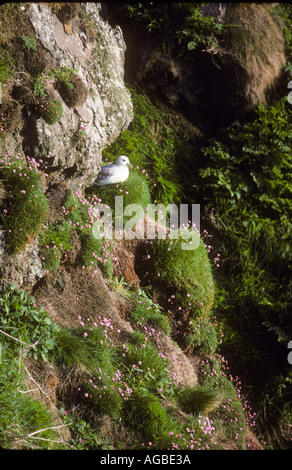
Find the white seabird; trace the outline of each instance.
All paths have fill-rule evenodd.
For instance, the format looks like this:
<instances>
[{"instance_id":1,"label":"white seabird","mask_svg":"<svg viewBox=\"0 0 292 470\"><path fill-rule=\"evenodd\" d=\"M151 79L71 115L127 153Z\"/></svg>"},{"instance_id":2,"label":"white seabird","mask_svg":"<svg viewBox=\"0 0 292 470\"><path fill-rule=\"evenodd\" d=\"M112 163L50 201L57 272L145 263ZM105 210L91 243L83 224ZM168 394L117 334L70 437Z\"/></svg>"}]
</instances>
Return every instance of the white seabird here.
<instances>
[{"instance_id":1,"label":"white seabird","mask_svg":"<svg viewBox=\"0 0 292 470\"><path fill-rule=\"evenodd\" d=\"M129 174L129 167L133 166L129 162L128 156L120 155L116 160L114 164L107 165L102 167L99 174L93 184L93 185L98 186L108 185L123 182L128 178Z\"/></svg>"}]
</instances>

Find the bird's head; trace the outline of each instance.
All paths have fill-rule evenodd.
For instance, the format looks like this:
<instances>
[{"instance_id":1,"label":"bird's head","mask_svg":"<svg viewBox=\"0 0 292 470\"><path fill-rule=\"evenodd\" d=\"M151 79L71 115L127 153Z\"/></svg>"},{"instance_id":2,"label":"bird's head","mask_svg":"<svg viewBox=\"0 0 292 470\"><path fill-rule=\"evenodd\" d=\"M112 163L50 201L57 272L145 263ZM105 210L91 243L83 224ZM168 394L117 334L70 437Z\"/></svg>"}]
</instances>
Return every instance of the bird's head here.
<instances>
[{"instance_id":1,"label":"bird's head","mask_svg":"<svg viewBox=\"0 0 292 470\"><path fill-rule=\"evenodd\" d=\"M129 161L128 157L124 156L125 155L120 155L116 160L115 164L118 166L125 166L132 167L132 166Z\"/></svg>"}]
</instances>

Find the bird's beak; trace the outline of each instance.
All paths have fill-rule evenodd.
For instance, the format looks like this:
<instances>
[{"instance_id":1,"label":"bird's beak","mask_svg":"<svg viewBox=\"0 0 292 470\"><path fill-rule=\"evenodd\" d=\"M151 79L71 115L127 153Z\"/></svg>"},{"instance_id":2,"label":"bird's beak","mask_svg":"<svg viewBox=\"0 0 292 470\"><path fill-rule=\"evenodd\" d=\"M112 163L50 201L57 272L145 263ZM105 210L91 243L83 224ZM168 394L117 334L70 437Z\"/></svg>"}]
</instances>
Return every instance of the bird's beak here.
<instances>
[{"instance_id":1,"label":"bird's beak","mask_svg":"<svg viewBox=\"0 0 292 470\"><path fill-rule=\"evenodd\" d=\"M126 164L130 167L132 167L132 165L130 162Z\"/></svg>"}]
</instances>

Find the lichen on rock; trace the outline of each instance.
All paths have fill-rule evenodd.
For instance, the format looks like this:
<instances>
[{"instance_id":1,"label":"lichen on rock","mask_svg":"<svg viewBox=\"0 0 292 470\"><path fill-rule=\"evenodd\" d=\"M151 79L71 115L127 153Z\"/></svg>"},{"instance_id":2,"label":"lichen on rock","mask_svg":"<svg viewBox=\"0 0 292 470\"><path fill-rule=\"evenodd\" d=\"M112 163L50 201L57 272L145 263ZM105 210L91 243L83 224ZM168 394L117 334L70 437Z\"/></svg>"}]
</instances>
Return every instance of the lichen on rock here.
<instances>
[{"instance_id":1,"label":"lichen on rock","mask_svg":"<svg viewBox=\"0 0 292 470\"><path fill-rule=\"evenodd\" d=\"M62 119L50 128L42 119L30 120L35 136L34 142L27 141L27 146L37 159L47 159L52 167L52 174L51 179L62 181L70 179L72 188L83 187L91 183L100 168L102 157L102 150L116 139L122 130L128 126L132 119L133 112L130 95L124 84L124 70L123 66L125 47L122 35L116 38L116 31L103 21L99 15L100 5L93 3L82 4L83 16L82 20L80 15L71 20L72 34L67 34L62 23L54 13L48 4L32 3L28 11L28 15L35 32L36 36L47 52L47 63L56 68L66 67L77 71L82 87L82 100L62 100L62 90L54 89L55 98L61 100L64 108ZM83 145L74 145L74 137L80 128L84 128ZM101 63L106 49L107 61L102 68ZM90 23L90 28L85 25Z\"/></svg>"}]
</instances>

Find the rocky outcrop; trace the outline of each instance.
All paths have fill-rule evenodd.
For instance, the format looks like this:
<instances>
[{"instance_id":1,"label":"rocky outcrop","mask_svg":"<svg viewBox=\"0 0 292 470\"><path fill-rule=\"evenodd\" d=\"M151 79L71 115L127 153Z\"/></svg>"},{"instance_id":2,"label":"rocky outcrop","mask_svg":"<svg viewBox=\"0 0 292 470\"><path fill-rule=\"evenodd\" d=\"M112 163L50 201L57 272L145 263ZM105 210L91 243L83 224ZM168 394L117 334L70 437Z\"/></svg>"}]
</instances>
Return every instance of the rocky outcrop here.
<instances>
[{"instance_id":1,"label":"rocky outcrop","mask_svg":"<svg viewBox=\"0 0 292 470\"><path fill-rule=\"evenodd\" d=\"M23 8L23 21L28 21L38 42L37 50L26 50L18 46L19 62L21 69L3 87L3 108L12 109L12 105L17 106L19 118L17 122L9 126L9 134L4 142L0 142L2 153L23 151L25 155L48 162L49 177L48 181L69 181L70 188L83 188L91 184L101 165L103 149L110 145L129 124L134 116L130 94L124 84L124 59L126 46L119 27L113 28L99 17L100 5L95 3L79 4L73 15L62 14L62 7L51 6L47 3L32 3ZM48 123L38 111L42 107L46 106L47 97L37 98L34 87L36 79L41 73L43 77L42 83L53 100L60 100L63 108L63 117L53 124ZM48 71L53 69L62 70L62 67L75 72L70 79L74 92L61 86L56 79L54 82L47 76Z\"/></svg>"},{"instance_id":2,"label":"rocky outcrop","mask_svg":"<svg viewBox=\"0 0 292 470\"><path fill-rule=\"evenodd\" d=\"M206 5L203 9L203 15L212 15L218 23L226 26L222 38L216 39L213 47L206 50L205 55L205 61L207 74L203 74L204 80L206 79L209 86L209 93L214 88L213 99L213 105L218 104L220 110L226 116L222 123L229 121L227 116L231 111L231 120L253 109L259 104L266 105L276 96L283 74L286 61L285 52L285 44L282 21L275 11L275 5L253 3L249 4L241 3L219 3Z\"/></svg>"},{"instance_id":3,"label":"rocky outcrop","mask_svg":"<svg viewBox=\"0 0 292 470\"><path fill-rule=\"evenodd\" d=\"M6 249L6 245L3 232L0 229L0 288L4 284L8 285L14 283L18 286L22 286L26 288L35 284L35 282L41 278L44 274L44 270L42 264L39 254L38 240L37 238L28 243L24 249L15 256L11 256Z\"/></svg>"},{"instance_id":4,"label":"rocky outcrop","mask_svg":"<svg viewBox=\"0 0 292 470\"><path fill-rule=\"evenodd\" d=\"M79 16L72 19L65 17L65 24L60 21L57 16L53 14L48 4L36 3L30 6L28 15L35 31L36 36L46 51L48 63L54 67L66 67L70 69L76 69L88 93L85 101L71 108L63 101L64 113L62 119L53 126L48 125L43 119L38 119L35 123L35 140L32 144L31 149L36 158L48 159L50 167L54 169L54 177L60 181L68 178L72 180L72 187L79 187L89 185L100 169L102 150L116 139L122 130L127 128L132 119L132 105L129 93L124 85L124 62L125 44L119 27L113 29L99 17L100 5L93 3L86 3L82 5L83 21ZM54 93L57 98L62 99L58 91L54 89Z\"/></svg>"},{"instance_id":5,"label":"rocky outcrop","mask_svg":"<svg viewBox=\"0 0 292 470\"><path fill-rule=\"evenodd\" d=\"M137 69L137 80L149 93L174 109L183 112L188 119L201 125L207 132L212 128L228 125L237 119L243 118L260 103L266 105L281 92L285 65L285 44L282 21L277 14L274 5L249 3L211 3L205 5L202 10L203 16L214 17L216 21L226 27L220 37L212 36L212 46L198 45L196 49L189 52L179 45L167 40L163 43L152 36L146 37L139 58Z\"/></svg>"},{"instance_id":6,"label":"rocky outcrop","mask_svg":"<svg viewBox=\"0 0 292 470\"><path fill-rule=\"evenodd\" d=\"M20 48L14 51L19 57L19 69L3 86L3 105L1 109L5 116L5 136L0 139L0 149L2 157L6 154L27 156L46 163L48 176L44 181L44 190L57 183L66 182L68 189L83 189L92 183L100 169L103 149L110 145L130 123L133 117L133 109L130 93L124 84L124 59L126 47L119 27L113 28L100 17L100 4L93 3L75 4L74 8L65 4L33 3L24 6L18 13L31 34L34 32L38 45L37 50ZM19 286L32 285L44 275L38 253L37 240L30 241L21 253L12 257L6 252L4 235L1 233L0 248L0 268L2 282L15 282ZM61 102L63 110L62 118L53 124L49 124L36 109L39 102L34 89L35 83L40 74L44 85L52 98ZM47 76L48 71L53 69L60 70L64 68L77 72L70 78L75 94L70 93L70 89L66 90L56 80L54 84ZM5 183L0 185L0 203L5 189ZM8 119L5 110L9 111L14 120Z\"/></svg>"}]
</instances>

